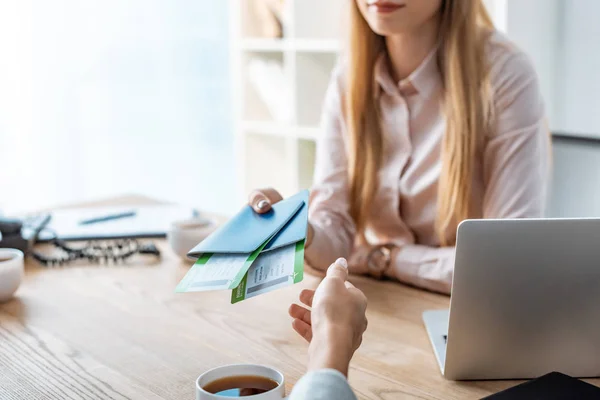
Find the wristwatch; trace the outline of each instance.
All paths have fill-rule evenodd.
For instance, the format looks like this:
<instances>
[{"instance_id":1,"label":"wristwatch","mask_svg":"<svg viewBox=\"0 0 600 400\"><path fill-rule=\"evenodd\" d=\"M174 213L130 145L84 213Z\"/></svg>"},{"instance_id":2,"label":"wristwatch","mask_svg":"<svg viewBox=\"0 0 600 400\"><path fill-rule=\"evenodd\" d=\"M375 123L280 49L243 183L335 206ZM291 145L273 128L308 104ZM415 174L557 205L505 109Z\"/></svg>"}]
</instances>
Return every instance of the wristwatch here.
<instances>
[{"instance_id":1,"label":"wristwatch","mask_svg":"<svg viewBox=\"0 0 600 400\"><path fill-rule=\"evenodd\" d=\"M391 265L392 257L392 252L396 246L392 244L382 244L384 245L379 245L373 248L368 255L367 260L367 265L370 275L375 278L379 279L383 278L384 274Z\"/></svg>"}]
</instances>

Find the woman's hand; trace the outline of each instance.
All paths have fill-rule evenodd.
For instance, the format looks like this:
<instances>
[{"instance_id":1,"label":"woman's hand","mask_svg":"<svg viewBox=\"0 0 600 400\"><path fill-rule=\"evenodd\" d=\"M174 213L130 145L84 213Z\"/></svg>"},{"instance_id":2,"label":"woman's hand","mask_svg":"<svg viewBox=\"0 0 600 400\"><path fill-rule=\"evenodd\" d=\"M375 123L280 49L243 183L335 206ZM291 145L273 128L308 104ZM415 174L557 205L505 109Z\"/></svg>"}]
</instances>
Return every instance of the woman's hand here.
<instances>
[{"instance_id":1,"label":"woman's hand","mask_svg":"<svg viewBox=\"0 0 600 400\"><path fill-rule=\"evenodd\" d=\"M249 204L254 210L256 213L263 214L271 210L271 206L284 199L279 192L272 188L266 188L264 189L259 189L255 190L250 194L249 199ZM313 233L313 229L309 221L308 223L307 230L307 235L305 245L306 249L312 242Z\"/></svg>"},{"instance_id":2,"label":"woman's hand","mask_svg":"<svg viewBox=\"0 0 600 400\"><path fill-rule=\"evenodd\" d=\"M267 212L271 210L272 205L284 199L279 192L272 188L261 189L255 190L250 194L249 199L249 205L253 208L256 213L262 214Z\"/></svg>"},{"instance_id":3,"label":"woman's hand","mask_svg":"<svg viewBox=\"0 0 600 400\"><path fill-rule=\"evenodd\" d=\"M350 258L348 263L349 267L349 273L357 275L365 275L369 274L368 262L368 258L371 251L372 251L373 247L369 245L361 245L361 246L353 250Z\"/></svg>"},{"instance_id":4,"label":"woman's hand","mask_svg":"<svg viewBox=\"0 0 600 400\"><path fill-rule=\"evenodd\" d=\"M346 281L348 274L346 259L339 259L330 266L326 276L316 290L303 290L300 295L300 301L313 310L294 304L290 307L289 312L293 319L292 325L295 330L310 343L309 350L309 370L328 368L336 369L346 375L351 358L362 342L362 336L367 327L366 311L367 300L364 294L350 283Z\"/></svg>"},{"instance_id":5,"label":"woman's hand","mask_svg":"<svg viewBox=\"0 0 600 400\"><path fill-rule=\"evenodd\" d=\"M386 276L387 270L392 267L392 265L401 247L394 244L390 243L376 246L368 245L364 245L360 246L353 251L349 261L349 271L351 274L364 275L369 275L377 279L380 279L384 276ZM375 271L371 270L374 264L375 268ZM383 252L384 250L387 254Z\"/></svg>"}]
</instances>

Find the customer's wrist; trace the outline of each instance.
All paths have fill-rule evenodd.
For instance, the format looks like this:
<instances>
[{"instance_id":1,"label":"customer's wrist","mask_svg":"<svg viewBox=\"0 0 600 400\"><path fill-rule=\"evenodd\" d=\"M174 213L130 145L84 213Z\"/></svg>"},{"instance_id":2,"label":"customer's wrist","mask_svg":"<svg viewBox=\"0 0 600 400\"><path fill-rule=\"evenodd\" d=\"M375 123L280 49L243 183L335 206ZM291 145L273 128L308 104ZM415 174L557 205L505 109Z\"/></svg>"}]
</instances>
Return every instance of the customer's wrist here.
<instances>
[{"instance_id":1,"label":"customer's wrist","mask_svg":"<svg viewBox=\"0 0 600 400\"><path fill-rule=\"evenodd\" d=\"M352 337L347 328L330 325L313 330L313 338L309 347L309 363L308 370L329 369L335 369L347 376L349 364L354 352Z\"/></svg>"}]
</instances>

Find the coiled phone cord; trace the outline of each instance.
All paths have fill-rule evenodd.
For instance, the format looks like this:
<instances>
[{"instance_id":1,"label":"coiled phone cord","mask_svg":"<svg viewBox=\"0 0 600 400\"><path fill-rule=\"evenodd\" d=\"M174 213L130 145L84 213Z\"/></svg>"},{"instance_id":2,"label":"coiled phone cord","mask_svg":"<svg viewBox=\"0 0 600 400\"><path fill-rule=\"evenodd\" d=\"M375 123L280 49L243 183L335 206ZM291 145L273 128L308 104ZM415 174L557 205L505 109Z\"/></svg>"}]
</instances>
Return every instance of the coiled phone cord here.
<instances>
[{"instance_id":1,"label":"coiled phone cord","mask_svg":"<svg viewBox=\"0 0 600 400\"><path fill-rule=\"evenodd\" d=\"M48 256L34 251L30 251L30 255L40 263L47 267L56 267L65 265L78 260L83 260L95 264L106 264L104 265L123 263L136 254L160 257L160 250L152 243L148 243L142 244L136 240L132 239L127 239L108 241L92 241L81 247L76 247L69 245L64 241L54 238L49 243L62 251L63 255L53 256Z\"/></svg>"}]
</instances>

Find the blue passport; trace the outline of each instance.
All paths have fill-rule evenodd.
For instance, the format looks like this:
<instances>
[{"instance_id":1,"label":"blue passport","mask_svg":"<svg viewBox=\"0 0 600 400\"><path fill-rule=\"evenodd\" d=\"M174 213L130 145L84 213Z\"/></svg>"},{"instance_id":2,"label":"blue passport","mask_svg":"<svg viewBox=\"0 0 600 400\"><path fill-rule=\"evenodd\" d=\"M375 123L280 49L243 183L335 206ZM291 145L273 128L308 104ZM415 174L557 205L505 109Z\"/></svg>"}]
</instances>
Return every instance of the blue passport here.
<instances>
[{"instance_id":1,"label":"blue passport","mask_svg":"<svg viewBox=\"0 0 600 400\"><path fill-rule=\"evenodd\" d=\"M253 253L267 242L261 253L302 241L306 238L308 215L308 190L304 190L289 198L275 204L270 211L264 214L258 214L247 204L241 211L207 238L200 243L189 252L188 256L198 258L207 253L245 254Z\"/></svg>"}]
</instances>

